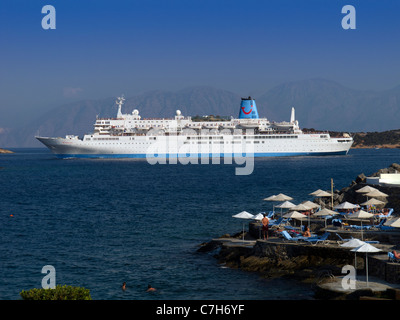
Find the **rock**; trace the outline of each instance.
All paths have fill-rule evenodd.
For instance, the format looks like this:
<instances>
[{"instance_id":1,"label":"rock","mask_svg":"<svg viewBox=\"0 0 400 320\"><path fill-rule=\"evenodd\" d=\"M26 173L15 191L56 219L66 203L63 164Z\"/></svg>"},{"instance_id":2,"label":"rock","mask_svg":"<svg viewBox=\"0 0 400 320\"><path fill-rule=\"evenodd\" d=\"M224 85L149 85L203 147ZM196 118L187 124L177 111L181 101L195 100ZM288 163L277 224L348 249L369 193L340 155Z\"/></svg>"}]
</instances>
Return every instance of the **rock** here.
<instances>
[{"instance_id":1,"label":"rock","mask_svg":"<svg viewBox=\"0 0 400 320\"><path fill-rule=\"evenodd\" d=\"M0 148L0 153L9 153L7 154L13 153L13 152L9 150L3 149Z\"/></svg>"},{"instance_id":2,"label":"rock","mask_svg":"<svg viewBox=\"0 0 400 320\"><path fill-rule=\"evenodd\" d=\"M366 181L366 175L365 177L364 173L360 173L362 174L359 174L356 178L355 182L358 184L359 183L365 183Z\"/></svg>"},{"instance_id":3,"label":"rock","mask_svg":"<svg viewBox=\"0 0 400 320\"><path fill-rule=\"evenodd\" d=\"M400 171L400 164L395 163L391 164L390 168L391 167L396 170L399 171Z\"/></svg>"}]
</instances>

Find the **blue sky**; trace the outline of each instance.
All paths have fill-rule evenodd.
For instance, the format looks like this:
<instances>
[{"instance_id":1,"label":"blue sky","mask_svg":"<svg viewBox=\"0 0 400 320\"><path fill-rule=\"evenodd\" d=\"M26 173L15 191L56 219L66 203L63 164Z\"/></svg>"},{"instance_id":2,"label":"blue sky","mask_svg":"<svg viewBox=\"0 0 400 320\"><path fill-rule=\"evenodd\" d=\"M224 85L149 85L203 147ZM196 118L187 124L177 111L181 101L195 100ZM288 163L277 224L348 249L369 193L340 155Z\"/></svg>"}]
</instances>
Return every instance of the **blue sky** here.
<instances>
[{"instance_id":1,"label":"blue sky","mask_svg":"<svg viewBox=\"0 0 400 320\"><path fill-rule=\"evenodd\" d=\"M400 2L385 0L340 1L334 0L249 0L245 1L201 0L130 0L105 1L101 0L1 0L0 5L0 127L14 126L19 120L26 121L62 104L83 99L98 99L123 93L128 96L150 90L178 90L188 86L207 85L229 90L242 95L261 93L280 83L317 77L333 80L353 88L378 90L389 89L400 84ZM41 28L42 7L49 4L56 8L56 30L45 30ZM356 30L342 30L342 6L350 4L356 8Z\"/></svg>"}]
</instances>

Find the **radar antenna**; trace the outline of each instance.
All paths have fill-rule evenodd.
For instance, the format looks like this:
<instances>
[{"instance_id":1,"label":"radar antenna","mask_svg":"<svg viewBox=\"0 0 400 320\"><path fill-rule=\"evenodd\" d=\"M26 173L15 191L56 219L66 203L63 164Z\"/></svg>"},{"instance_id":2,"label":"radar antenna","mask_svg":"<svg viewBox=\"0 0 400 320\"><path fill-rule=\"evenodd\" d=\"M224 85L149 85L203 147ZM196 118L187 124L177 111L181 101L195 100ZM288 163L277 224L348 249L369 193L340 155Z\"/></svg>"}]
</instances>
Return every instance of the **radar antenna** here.
<instances>
[{"instance_id":1,"label":"radar antenna","mask_svg":"<svg viewBox=\"0 0 400 320\"><path fill-rule=\"evenodd\" d=\"M122 110L122 104L123 104L125 100L124 95L120 96L122 97L117 97L116 104L118 105L118 109L117 118L122 118L122 113L121 108Z\"/></svg>"}]
</instances>

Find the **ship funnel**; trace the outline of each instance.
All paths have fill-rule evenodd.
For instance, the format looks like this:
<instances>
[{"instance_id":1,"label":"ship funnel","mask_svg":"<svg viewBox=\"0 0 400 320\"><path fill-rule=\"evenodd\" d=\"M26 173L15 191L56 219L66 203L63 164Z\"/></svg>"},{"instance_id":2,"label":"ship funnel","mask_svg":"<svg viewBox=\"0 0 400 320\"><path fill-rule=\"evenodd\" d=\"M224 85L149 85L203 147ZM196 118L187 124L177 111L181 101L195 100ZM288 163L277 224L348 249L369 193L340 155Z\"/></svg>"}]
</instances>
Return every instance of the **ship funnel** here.
<instances>
[{"instance_id":1,"label":"ship funnel","mask_svg":"<svg viewBox=\"0 0 400 320\"><path fill-rule=\"evenodd\" d=\"M292 106L291 113L290 123L294 123L295 121L295 110Z\"/></svg>"},{"instance_id":2,"label":"ship funnel","mask_svg":"<svg viewBox=\"0 0 400 320\"><path fill-rule=\"evenodd\" d=\"M241 105L239 113L239 119L258 119L259 117L255 101L250 97L246 98L242 98Z\"/></svg>"}]
</instances>

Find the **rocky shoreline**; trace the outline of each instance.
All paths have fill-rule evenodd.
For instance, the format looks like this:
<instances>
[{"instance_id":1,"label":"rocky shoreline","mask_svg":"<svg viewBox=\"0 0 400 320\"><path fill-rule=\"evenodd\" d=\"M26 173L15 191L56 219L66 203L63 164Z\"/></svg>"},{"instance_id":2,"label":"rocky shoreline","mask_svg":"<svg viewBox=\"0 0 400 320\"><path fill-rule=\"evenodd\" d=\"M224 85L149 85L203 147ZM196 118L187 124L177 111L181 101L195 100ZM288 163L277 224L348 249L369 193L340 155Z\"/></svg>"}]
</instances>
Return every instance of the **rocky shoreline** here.
<instances>
[{"instance_id":1,"label":"rocky shoreline","mask_svg":"<svg viewBox=\"0 0 400 320\"><path fill-rule=\"evenodd\" d=\"M395 149L400 148L400 144L384 144L370 145L366 145L361 144L357 145L354 145L350 148L353 149Z\"/></svg>"},{"instance_id":2,"label":"rocky shoreline","mask_svg":"<svg viewBox=\"0 0 400 320\"><path fill-rule=\"evenodd\" d=\"M0 153L5 154L10 154L15 152L12 152L12 151L0 148Z\"/></svg>"},{"instance_id":3,"label":"rocky shoreline","mask_svg":"<svg viewBox=\"0 0 400 320\"><path fill-rule=\"evenodd\" d=\"M345 187L340 190L335 190L333 194L333 202L334 206L346 201L353 203L361 203L365 200L365 196L355 191L365 186L367 177L364 173L361 173L352 181L348 187ZM395 212L400 212L400 188L398 187L380 186L374 185L374 187L384 193L388 194L388 197L380 198L376 198L384 202L387 208L393 208ZM396 163L392 163L388 168L381 169L374 173L368 176L373 177L378 177L382 173L400 173L400 165ZM325 207L331 207L331 198L318 198L313 201Z\"/></svg>"}]
</instances>

